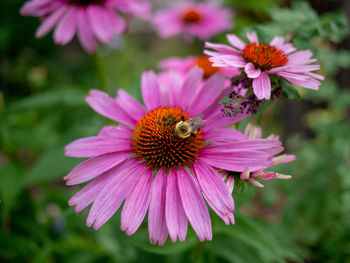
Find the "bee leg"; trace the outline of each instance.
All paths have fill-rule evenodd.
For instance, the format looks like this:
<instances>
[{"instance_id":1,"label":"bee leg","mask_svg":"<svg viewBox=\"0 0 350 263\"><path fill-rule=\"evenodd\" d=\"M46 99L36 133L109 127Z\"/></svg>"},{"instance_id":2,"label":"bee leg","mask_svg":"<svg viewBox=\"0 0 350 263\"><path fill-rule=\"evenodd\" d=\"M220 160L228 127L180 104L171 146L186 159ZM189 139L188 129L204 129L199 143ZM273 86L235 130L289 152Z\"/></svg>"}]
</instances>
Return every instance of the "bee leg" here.
<instances>
[{"instance_id":1,"label":"bee leg","mask_svg":"<svg viewBox=\"0 0 350 263\"><path fill-rule=\"evenodd\" d=\"M182 116L181 119L183 121L185 121L184 116Z\"/></svg>"}]
</instances>

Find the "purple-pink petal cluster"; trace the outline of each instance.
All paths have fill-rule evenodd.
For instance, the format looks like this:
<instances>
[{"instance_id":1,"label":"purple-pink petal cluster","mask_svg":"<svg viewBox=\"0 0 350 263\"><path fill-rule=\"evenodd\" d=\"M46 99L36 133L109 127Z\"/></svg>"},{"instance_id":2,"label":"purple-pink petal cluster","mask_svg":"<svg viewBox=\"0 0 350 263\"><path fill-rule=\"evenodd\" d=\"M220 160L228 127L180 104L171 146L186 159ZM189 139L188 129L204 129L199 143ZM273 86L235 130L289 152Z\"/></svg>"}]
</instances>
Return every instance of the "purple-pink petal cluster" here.
<instances>
[{"instance_id":1,"label":"purple-pink petal cluster","mask_svg":"<svg viewBox=\"0 0 350 263\"><path fill-rule=\"evenodd\" d=\"M41 37L45 35L54 28L54 40L56 44L64 45L71 41L76 33L83 48L89 53L93 53L98 48L98 41L106 44L111 42L115 35L122 33L126 27L126 23L117 12L134 15L142 19L149 18L151 6L146 0L30 0L23 5L20 11L22 15L35 16L42 18L42 22L36 33L36 37Z\"/></svg>"},{"instance_id":2,"label":"purple-pink petal cluster","mask_svg":"<svg viewBox=\"0 0 350 263\"><path fill-rule=\"evenodd\" d=\"M227 35L227 39L231 46L207 42L206 47L215 51L206 50L205 54L211 56L210 61L212 61L214 66L219 67L237 68L242 70L252 81L253 90L258 99L270 99L271 95L271 86L270 75L277 75L296 85L309 89L318 90L321 83L319 80L324 80L323 76L312 72L320 69L320 65L312 64L317 60L312 58L313 53L309 50L297 51L295 47L289 43L285 43L284 37L276 37L268 44L260 43L256 33L247 33L248 44L245 43L234 34Z\"/></svg>"},{"instance_id":3,"label":"purple-pink petal cluster","mask_svg":"<svg viewBox=\"0 0 350 263\"><path fill-rule=\"evenodd\" d=\"M226 8L222 8L210 3L186 2L184 3L178 4L170 8L156 12L154 16L153 23L159 35L164 38L171 37L176 35L183 34L187 38L191 38L195 37L203 40L207 40L217 34L232 28L232 24L231 20L233 15L231 10Z\"/></svg>"},{"instance_id":4,"label":"purple-pink petal cluster","mask_svg":"<svg viewBox=\"0 0 350 263\"><path fill-rule=\"evenodd\" d=\"M222 174L226 177L226 184L232 194L234 186L234 180L235 176L238 176L240 180L248 181L258 187L262 188L265 186L256 179L264 180L285 179L290 179L291 177L290 175L286 175L275 172L270 171L266 171L265 169L252 170L248 166L239 174L232 175L231 171L226 171ZM245 130L244 135L247 139L253 140L257 140L261 139L262 135L262 131L260 127L248 123ZM273 161L271 166L287 163L291 162L295 160L295 155L282 154L273 157L272 161ZM272 134L266 138L268 139L278 141L279 141L279 137L273 134Z\"/></svg>"}]
</instances>

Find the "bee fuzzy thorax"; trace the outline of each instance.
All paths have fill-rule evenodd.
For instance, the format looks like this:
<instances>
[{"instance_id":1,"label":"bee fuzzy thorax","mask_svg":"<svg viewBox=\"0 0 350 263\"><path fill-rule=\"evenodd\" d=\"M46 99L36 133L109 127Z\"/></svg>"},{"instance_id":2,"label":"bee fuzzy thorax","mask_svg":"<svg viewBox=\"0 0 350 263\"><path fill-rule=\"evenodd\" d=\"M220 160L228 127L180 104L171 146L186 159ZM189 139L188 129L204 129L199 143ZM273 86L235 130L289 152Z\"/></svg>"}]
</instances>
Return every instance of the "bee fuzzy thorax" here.
<instances>
[{"instance_id":1,"label":"bee fuzzy thorax","mask_svg":"<svg viewBox=\"0 0 350 263\"><path fill-rule=\"evenodd\" d=\"M175 127L174 132L176 136L184 139L189 137L192 135L196 134L200 129L202 127L205 125L206 121L202 120L203 116L203 114L199 114L185 121L182 116L182 120L177 123Z\"/></svg>"}]
</instances>

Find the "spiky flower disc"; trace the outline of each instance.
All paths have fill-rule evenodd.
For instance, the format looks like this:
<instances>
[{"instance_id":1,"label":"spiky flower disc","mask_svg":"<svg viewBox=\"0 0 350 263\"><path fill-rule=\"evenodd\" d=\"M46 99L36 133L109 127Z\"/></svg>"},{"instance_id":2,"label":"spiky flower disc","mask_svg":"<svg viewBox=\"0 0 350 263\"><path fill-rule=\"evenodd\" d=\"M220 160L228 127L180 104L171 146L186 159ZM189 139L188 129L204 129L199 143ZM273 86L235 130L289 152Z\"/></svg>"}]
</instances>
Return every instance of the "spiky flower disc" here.
<instances>
[{"instance_id":1,"label":"spiky flower disc","mask_svg":"<svg viewBox=\"0 0 350 263\"><path fill-rule=\"evenodd\" d=\"M177 123L182 119L187 120L190 118L188 113L184 112L181 108L175 107L159 107L147 113L138 121L134 130L132 139L136 155L148 163L146 164L155 168L159 168L163 167L167 169L174 167L187 166L197 158L198 153L204 142L202 139L201 132L192 135L184 139L175 135L174 130Z\"/></svg>"}]
</instances>

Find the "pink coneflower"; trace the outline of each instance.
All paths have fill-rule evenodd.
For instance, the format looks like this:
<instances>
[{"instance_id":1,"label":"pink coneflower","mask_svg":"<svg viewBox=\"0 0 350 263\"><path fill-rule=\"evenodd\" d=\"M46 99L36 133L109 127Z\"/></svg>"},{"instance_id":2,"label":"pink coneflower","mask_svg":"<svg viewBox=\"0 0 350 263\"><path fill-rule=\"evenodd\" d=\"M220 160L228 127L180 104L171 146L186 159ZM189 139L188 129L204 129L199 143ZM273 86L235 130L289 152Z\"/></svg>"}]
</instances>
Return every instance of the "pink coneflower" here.
<instances>
[{"instance_id":1,"label":"pink coneflower","mask_svg":"<svg viewBox=\"0 0 350 263\"><path fill-rule=\"evenodd\" d=\"M191 38L196 37L202 40L207 40L217 34L232 28L231 18L232 20L232 12L228 9L218 7L212 4L206 3L189 2L167 9L156 12L153 21L156 29L161 37L165 38L177 35L182 34L187 38Z\"/></svg>"},{"instance_id":2,"label":"pink coneflower","mask_svg":"<svg viewBox=\"0 0 350 263\"><path fill-rule=\"evenodd\" d=\"M290 179L292 176L270 171L266 171L263 169L253 171L248 167L246 167L243 172L239 173L230 171L226 171L222 174L225 176L227 186L232 194L235 179L237 180L247 181L261 188L265 186L256 179L264 180L285 179ZM256 140L261 139L262 133L261 128L255 125L248 124L245 129L244 135L246 139L252 140ZM274 156L272 160L273 162L271 166L276 165L287 163L291 162L295 160L295 155L281 154L283 155ZM266 138L272 140L279 141L279 136L272 134Z\"/></svg>"},{"instance_id":3,"label":"pink coneflower","mask_svg":"<svg viewBox=\"0 0 350 263\"><path fill-rule=\"evenodd\" d=\"M43 21L36 33L36 37L41 37L45 35L56 26L54 33L54 41L58 44L64 45L71 41L76 33L83 48L89 53L94 52L98 46L98 41L105 43L110 43L114 36L123 32L126 27L126 23L116 11L134 15L145 20L148 17L151 6L147 1L143 0L31 0L24 4L20 11L22 15L37 16L43 18Z\"/></svg>"},{"instance_id":4,"label":"pink coneflower","mask_svg":"<svg viewBox=\"0 0 350 263\"><path fill-rule=\"evenodd\" d=\"M225 45L206 42L206 47L216 50L217 52L206 50L205 53L211 57L210 59L215 67L227 67L242 68L248 77L253 79L252 85L255 95L260 99L270 99L271 93L271 83L269 75L275 75L280 76L292 83L299 86L310 89L318 90L321 83L317 80L324 80L323 76L311 72L320 69L320 65L312 65L317 59L311 59L313 54L310 50L298 51L289 43L285 43L284 37L275 37L269 44L259 43L256 32L251 33L247 33L247 37L250 43L246 44L234 34L227 35L227 38L232 47Z\"/></svg>"},{"instance_id":5,"label":"pink coneflower","mask_svg":"<svg viewBox=\"0 0 350 263\"><path fill-rule=\"evenodd\" d=\"M100 114L121 123L114 127L104 127L98 136L80 139L66 146L65 151L66 155L74 157L86 157L90 158L77 166L64 178L69 186L93 180L71 198L68 205L75 205L78 212L92 204L87 220L87 225L98 229L111 218L125 200L121 216L121 229L131 236L138 229L148 209L148 222L150 243L162 245L166 241L168 234L173 242L186 240L188 220L200 241L212 240L211 222L205 199L209 205L227 224L234 223L234 202L230 193L217 169L223 169L241 172L248 166L254 172L272 165L274 155L283 149L279 141L267 139L250 140L234 129L224 128L232 119L222 117L221 111L215 110L220 98L220 93L224 88L224 77L218 74L214 75L201 86L203 72L196 67L189 72L181 86L171 86L166 90L160 90L157 77L153 72L145 72L142 77L142 93L145 106L135 100L125 91L119 90L115 100L101 91L92 90L86 100L91 107Z\"/></svg>"},{"instance_id":6,"label":"pink coneflower","mask_svg":"<svg viewBox=\"0 0 350 263\"><path fill-rule=\"evenodd\" d=\"M204 55L199 56L190 56L185 58L177 57L171 57L163 60L159 62L158 67L163 70L174 70L179 72L185 75L195 66L197 66L202 69L204 73L204 77L207 78L218 72L219 72L229 79L240 74L239 70L235 68L221 68L213 66L213 62L209 61L209 57Z\"/></svg>"}]
</instances>

